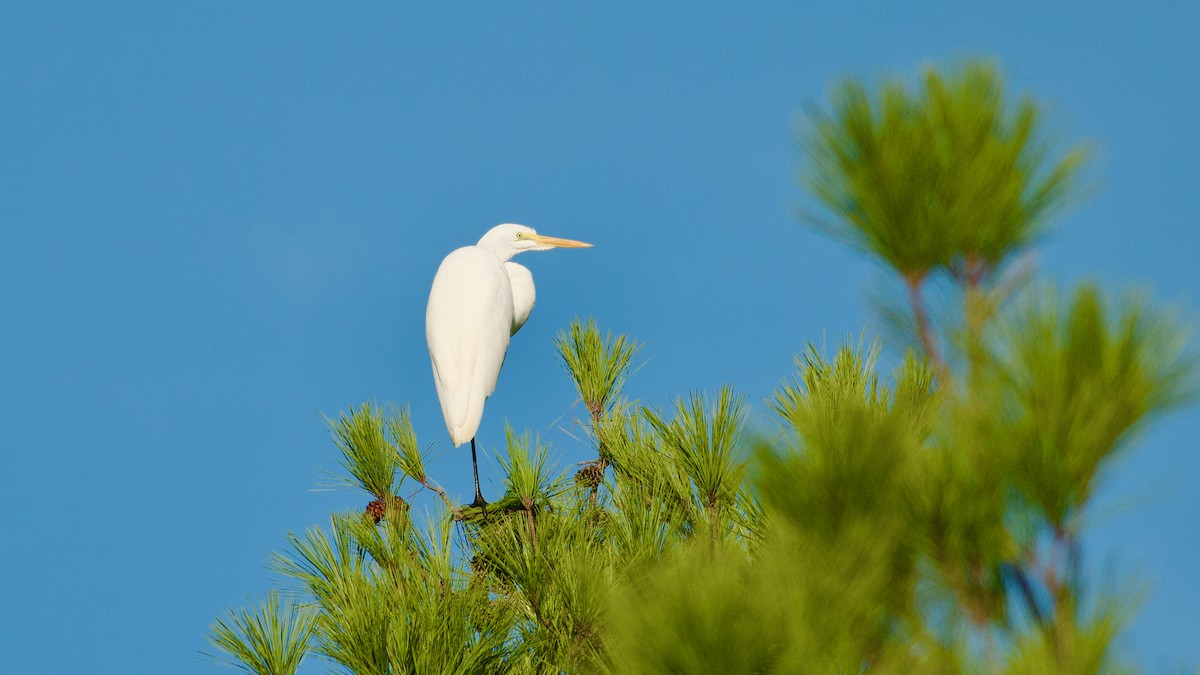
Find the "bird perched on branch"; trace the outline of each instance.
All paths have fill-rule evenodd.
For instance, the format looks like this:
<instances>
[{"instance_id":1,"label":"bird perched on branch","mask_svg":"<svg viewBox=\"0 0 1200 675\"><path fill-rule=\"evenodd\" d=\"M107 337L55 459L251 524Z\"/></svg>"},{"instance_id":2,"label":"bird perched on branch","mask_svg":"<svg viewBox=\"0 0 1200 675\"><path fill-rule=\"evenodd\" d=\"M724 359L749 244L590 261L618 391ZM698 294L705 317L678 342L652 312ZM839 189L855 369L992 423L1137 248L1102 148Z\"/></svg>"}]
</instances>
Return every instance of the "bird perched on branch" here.
<instances>
[{"instance_id":1,"label":"bird perched on branch","mask_svg":"<svg viewBox=\"0 0 1200 675\"><path fill-rule=\"evenodd\" d=\"M476 495L472 507L487 509L479 487L475 442L475 436L482 417L485 400L493 393L511 336L525 323L535 304L535 289L532 276L528 269L509 260L518 253L563 248L591 247L589 243L540 235L529 227L516 224L501 224L492 228L474 245L456 249L443 260L435 276L427 305L426 332L436 389L450 437L456 448L470 440Z\"/></svg>"}]
</instances>

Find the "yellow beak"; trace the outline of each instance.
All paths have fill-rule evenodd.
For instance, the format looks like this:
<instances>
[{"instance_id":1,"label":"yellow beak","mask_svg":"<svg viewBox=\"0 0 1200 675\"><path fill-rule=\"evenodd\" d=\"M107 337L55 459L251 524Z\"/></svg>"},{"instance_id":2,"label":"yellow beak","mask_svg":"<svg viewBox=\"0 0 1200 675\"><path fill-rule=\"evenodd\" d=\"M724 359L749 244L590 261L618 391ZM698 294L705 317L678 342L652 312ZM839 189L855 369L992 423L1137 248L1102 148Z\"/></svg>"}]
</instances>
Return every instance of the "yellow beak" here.
<instances>
[{"instance_id":1,"label":"yellow beak","mask_svg":"<svg viewBox=\"0 0 1200 675\"><path fill-rule=\"evenodd\" d=\"M567 239L534 234L528 234L528 238L533 240L539 244L553 247L576 248L591 247L592 244L574 240Z\"/></svg>"}]
</instances>

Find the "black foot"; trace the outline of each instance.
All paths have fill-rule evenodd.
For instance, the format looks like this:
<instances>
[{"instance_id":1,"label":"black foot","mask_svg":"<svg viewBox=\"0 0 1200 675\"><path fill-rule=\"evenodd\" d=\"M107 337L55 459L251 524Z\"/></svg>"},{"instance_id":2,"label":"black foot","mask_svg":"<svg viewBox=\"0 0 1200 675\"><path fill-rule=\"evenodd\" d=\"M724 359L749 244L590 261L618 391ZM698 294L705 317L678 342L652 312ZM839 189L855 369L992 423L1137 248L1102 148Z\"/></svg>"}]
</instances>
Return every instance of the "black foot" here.
<instances>
[{"instance_id":1,"label":"black foot","mask_svg":"<svg viewBox=\"0 0 1200 675\"><path fill-rule=\"evenodd\" d=\"M469 507L482 509L482 513L485 518L487 515L487 507L488 503L483 499L482 495L477 493L475 500L469 505Z\"/></svg>"},{"instance_id":2,"label":"black foot","mask_svg":"<svg viewBox=\"0 0 1200 675\"><path fill-rule=\"evenodd\" d=\"M487 515L487 503L483 498L481 493L478 475L476 456L476 450L475 439L471 438L471 444L472 462L475 487L476 491L475 500L470 506L474 508L481 508L485 519Z\"/></svg>"}]
</instances>

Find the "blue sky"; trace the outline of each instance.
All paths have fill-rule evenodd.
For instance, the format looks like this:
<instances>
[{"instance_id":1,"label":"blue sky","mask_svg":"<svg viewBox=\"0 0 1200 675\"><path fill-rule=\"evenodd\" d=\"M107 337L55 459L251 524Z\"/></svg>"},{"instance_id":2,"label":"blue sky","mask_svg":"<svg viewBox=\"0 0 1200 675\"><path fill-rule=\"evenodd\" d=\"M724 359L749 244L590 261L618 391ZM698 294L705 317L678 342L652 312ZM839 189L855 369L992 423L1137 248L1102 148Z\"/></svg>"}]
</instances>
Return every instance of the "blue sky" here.
<instances>
[{"instance_id":1,"label":"blue sky","mask_svg":"<svg viewBox=\"0 0 1200 675\"><path fill-rule=\"evenodd\" d=\"M430 472L462 500L470 500L469 453L450 448L432 385L423 327L425 298L440 258L505 220L597 244L593 250L523 254L539 285L539 305L514 343L478 436L488 449L501 443L504 419L551 442L563 466L584 458L585 447L570 435L573 392L551 349L552 336L580 314L646 343L628 393L649 403L730 383L759 409L809 340L827 344L877 325L865 298L879 274L867 260L798 226L794 125L803 106L820 102L838 76L900 74L969 54L996 58L1015 89L1038 95L1066 138L1095 142L1094 198L1059 223L1037 252L1042 271L1065 282L1096 278L1109 288L1143 287L1193 318L1200 303L1197 245L1200 132L1200 11L1194 3L1000 3L1002 8L973 8L964 3L661 3L510 3L421 10L395 3L332 3L327 7L232 2L107 4L8 2L0 14L0 446L5 467L0 554L0 659L6 671L48 673L212 672L197 655L213 617L271 587L264 561L294 531L367 501L361 494L312 490L336 461L321 419L367 400L410 403L421 443L443 450ZM1200 531L1199 409L1191 408L1154 426L1109 476L1086 550L1094 567L1149 582L1152 593L1123 641L1127 653L1153 671L1200 663ZM495 460L481 458L485 494L497 494Z\"/></svg>"}]
</instances>

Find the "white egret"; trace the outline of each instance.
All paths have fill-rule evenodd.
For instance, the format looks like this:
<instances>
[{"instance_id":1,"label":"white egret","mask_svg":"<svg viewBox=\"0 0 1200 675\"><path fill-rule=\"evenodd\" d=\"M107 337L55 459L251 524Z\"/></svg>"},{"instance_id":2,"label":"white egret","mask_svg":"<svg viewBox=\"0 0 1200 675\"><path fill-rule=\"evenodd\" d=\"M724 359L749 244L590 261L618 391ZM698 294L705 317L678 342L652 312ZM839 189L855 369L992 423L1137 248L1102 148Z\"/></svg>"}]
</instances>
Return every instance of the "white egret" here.
<instances>
[{"instance_id":1,"label":"white egret","mask_svg":"<svg viewBox=\"0 0 1200 675\"><path fill-rule=\"evenodd\" d=\"M540 235L531 228L516 224L501 224L492 228L474 245L456 249L443 260L435 276L427 305L426 332L436 389L450 436L455 448L470 440L476 495L472 507L487 508L479 487L475 445L475 436L482 417L485 399L493 393L511 336L525 323L535 303L535 287L529 269L509 261L513 256L524 251L541 251L559 247L590 247L588 243Z\"/></svg>"}]
</instances>

